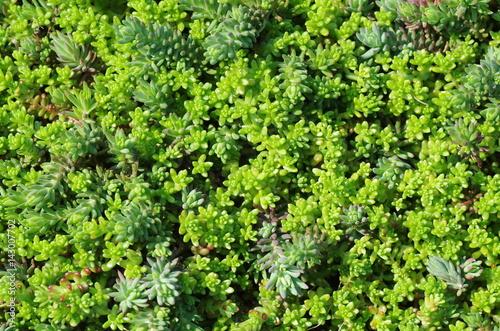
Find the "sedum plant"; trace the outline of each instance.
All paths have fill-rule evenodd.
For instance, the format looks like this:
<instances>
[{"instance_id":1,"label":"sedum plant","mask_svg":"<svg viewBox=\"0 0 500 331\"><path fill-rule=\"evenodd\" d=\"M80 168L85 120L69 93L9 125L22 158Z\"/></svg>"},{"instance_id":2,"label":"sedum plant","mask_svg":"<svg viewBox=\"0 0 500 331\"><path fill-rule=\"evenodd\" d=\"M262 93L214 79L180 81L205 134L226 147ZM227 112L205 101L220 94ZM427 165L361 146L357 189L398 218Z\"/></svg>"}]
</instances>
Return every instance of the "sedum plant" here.
<instances>
[{"instance_id":1,"label":"sedum plant","mask_svg":"<svg viewBox=\"0 0 500 331\"><path fill-rule=\"evenodd\" d=\"M265 288L268 289L276 288L282 298L286 298L289 294L296 295L301 295L303 290L309 287L302 281L301 276L306 270L321 262L322 250L322 239L317 233L313 233L309 229L308 234L292 236L286 233L282 233L277 224L277 219L271 217L270 221L263 224L261 234L263 238L258 241L254 250L258 250L262 253L266 253L256 262L261 270L268 271L264 274L267 279Z\"/></svg>"},{"instance_id":2,"label":"sedum plant","mask_svg":"<svg viewBox=\"0 0 500 331\"><path fill-rule=\"evenodd\" d=\"M76 1L42 0L0 1L0 238L0 261L6 266L0 273L0 328L22 330L339 330L492 329L498 318L500 236L498 223L500 194L498 145L500 141L499 74L500 19L497 1L340 0L188 0Z\"/></svg>"},{"instance_id":3,"label":"sedum plant","mask_svg":"<svg viewBox=\"0 0 500 331\"><path fill-rule=\"evenodd\" d=\"M144 294L147 294L149 300L156 299L159 305L161 306L166 303L173 306L175 303L175 299L179 294L178 276L182 273L179 271L173 271L172 268L176 265L177 260L170 262L166 262L166 258L158 258L154 261L148 258L149 266L145 276L141 280L142 284L145 285L145 289Z\"/></svg>"},{"instance_id":4,"label":"sedum plant","mask_svg":"<svg viewBox=\"0 0 500 331\"><path fill-rule=\"evenodd\" d=\"M69 67L73 72L77 73L80 77L84 77L84 75L94 74L101 69L101 63L95 52L88 46L83 46L79 45L75 42L70 34L65 35L58 31L54 34L52 34L52 42L51 49L57 54L57 59L61 64Z\"/></svg>"},{"instance_id":5,"label":"sedum plant","mask_svg":"<svg viewBox=\"0 0 500 331\"><path fill-rule=\"evenodd\" d=\"M377 167L372 171L376 174L375 178L377 178L382 182L388 182L388 188L391 189L400 181L403 176L406 169L411 169L411 166L403 160L406 160L413 155L410 152L408 155L402 153L398 155L394 155L390 157L382 157L377 164Z\"/></svg>"},{"instance_id":6,"label":"sedum plant","mask_svg":"<svg viewBox=\"0 0 500 331\"><path fill-rule=\"evenodd\" d=\"M465 157L474 159L480 168L481 167L482 162L479 156L479 152L489 152L489 146L480 146L480 143L483 141L484 137L477 129L478 123L477 121L472 122L467 125L463 119L458 119L453 126L451 126L448 128L450 136L454 139L452 143L459 145L457 148L458 150L458 154Z\"/></svg>"},{"instance_id":7,"label":"sedum plant","mask_svg":"<svg viewBox=\"0 0 500 331\"><path fill-rule=\"evenodd\" d=\"M128 17L117 29L118 43L123 44L130 44L130 50L135 50L139 52L140 56L134 59L135 64L146 66L151 66L156 71L161 66L172 67L180 61L185 63L183 64L188 66L190 59L195 62L196 58L196 49L191 38L185 38L181 33L170 26L163 26L158 24L146 23L141 22L137 17L132 18Z\"/></svg>"},{"instance_id":8,"label":"sedum plant","mask_svg":"<svg viewBox=\"0 0 500 331\"><path fill-rule=\"evenodd\" d=\"M114 287L117 291L109 293L109 296L115 298L115 301L119 302L119 307L122 312L127 312L127 310L132 309L138 310L140 308L144 308L148 306L146 296L143 289L147 288L145 284L139 285L140 278L130 279L125 278L122 273L118 273L119 279L116 283Z\"/></svg>"},{"instance_id":9,"label":"sedum plant","mask_svg":"<svg viewBox=\"0 0 500 331\"><path fill-rule=\"evenodd\" d=\"M468 259L462 264L458 266L438 256L431 256L427 262L427 270L434 276L444 281L449 286L457 291L457 296L459 296L465 291L468 286L465 280L470 280L481 275L483 270L478 267L483 262L477 261L473 258Z\"/></svg>"},{"instance_id":10,"label":"sedum plant","mask_svg":"<svg viewBox=\"0 0 500 331\"><path fill-rule=\"evenodd\" d=\"M344 213L340 217L340 225L345 228L344 234L351 242L358 239L362 236L366 236L370 235L371 231L369 227L369 222L366 216L366 212L362 205L352 205L348 208L344 208Z\"/></svg>"}]
</instances>

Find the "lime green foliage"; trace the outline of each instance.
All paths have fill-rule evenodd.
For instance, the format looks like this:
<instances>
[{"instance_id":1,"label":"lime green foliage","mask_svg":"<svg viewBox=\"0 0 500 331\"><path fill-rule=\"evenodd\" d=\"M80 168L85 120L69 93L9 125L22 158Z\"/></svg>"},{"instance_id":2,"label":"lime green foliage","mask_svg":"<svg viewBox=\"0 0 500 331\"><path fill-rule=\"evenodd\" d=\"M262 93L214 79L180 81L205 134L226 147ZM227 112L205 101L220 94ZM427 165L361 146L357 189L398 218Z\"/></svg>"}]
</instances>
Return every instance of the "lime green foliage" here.
<instances>
[{"instance_id":1,"label":"lime green foliage","mask_svg":"<svg viewBox=\"0 0 500 331\"><path fill-rule=\"evenodd\" d=\"M0 274L0 329L33 330L385 330L458 330L495 329L500 317L500 225L500 76L499 7L497 1L419 0L179 0L84 1L80 0L0 1L0 190L1 262L6 266Z\"/></svg>"}]
</instances>

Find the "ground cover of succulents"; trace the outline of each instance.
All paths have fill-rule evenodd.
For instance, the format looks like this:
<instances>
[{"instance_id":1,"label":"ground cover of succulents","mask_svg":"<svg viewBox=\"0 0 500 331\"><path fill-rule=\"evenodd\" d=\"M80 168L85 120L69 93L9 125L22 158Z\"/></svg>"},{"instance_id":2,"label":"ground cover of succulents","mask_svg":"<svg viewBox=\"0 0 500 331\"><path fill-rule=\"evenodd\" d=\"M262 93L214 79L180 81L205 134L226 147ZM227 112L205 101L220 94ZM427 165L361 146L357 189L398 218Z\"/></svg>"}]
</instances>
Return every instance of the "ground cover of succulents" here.
<instances>
[{"instance_id":1,"label":"ground cover of succulents","mask_svg":"<svg viewBox=\"0 0 500 331\"><path fill-rule=\"evenodd\" d=\"M66 331L73 330L499 330L500 320L500 149L500 16L498 0L110 0L0 0L0 223L1 227L0 330Z\"/></svg>"}]
</instances>

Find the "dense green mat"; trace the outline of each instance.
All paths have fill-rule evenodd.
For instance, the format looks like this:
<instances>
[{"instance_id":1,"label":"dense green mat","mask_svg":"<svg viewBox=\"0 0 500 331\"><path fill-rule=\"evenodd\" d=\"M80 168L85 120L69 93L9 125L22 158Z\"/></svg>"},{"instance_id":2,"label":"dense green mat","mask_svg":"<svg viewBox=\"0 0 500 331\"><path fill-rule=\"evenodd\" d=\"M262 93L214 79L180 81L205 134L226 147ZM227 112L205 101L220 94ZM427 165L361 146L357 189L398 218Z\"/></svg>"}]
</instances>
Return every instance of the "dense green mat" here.
<instances>
[{"instance_id":1,"label":"dense green mat","mask_svg":"<svg viewBox=\"0 0 500 331\"><path fill-rule=\"evenodd\" d=\"M0 0L0 216L2 246L0 284L1 330L95 330L500 330L500 219L500 17L498 0L223 0L101 1L81 0Z\"/></svg>"}]
</instances>

